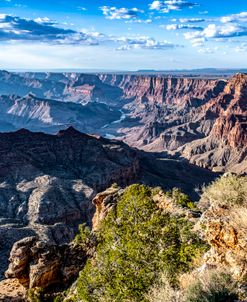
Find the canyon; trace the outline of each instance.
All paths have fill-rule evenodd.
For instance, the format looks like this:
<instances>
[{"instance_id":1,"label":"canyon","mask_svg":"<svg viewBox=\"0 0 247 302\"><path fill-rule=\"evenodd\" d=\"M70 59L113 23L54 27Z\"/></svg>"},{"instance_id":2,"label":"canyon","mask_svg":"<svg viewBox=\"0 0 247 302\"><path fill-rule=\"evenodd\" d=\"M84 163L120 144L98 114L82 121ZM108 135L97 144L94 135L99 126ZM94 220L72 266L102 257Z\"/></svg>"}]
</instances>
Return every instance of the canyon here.
<instances>
[{"instance_id":1,"label":"canyon","mask_svg":"<svg viewBox=\"0 0 247 302\"><path fill-rule=\"evenodd\" d=\"M168 190L174 187L179 187L192 196L196 198L197 194L193 189L211 181L217 176L209 171L172 158L163 158L153 154L148 154L131 148L124 143L116 140L109 140L101 137L84 134L71 127L66 130L61 130L55 135L34 132L24 129L14 132L0 134L0 234L1 247L0 258L1 263L0 272L2 276L7 267L9 253L14 243L24 238L36 236L39 240L53 244L64 244L70 242L77 232L79 224L84 223L91 225L95 207L92 201L96 194L115 183L124 187L129 184L137 182L163 187ZM186 175L189 169L191 174Z\"/></svg>"},{"instance_id":2,"label":"canyon","mask_svg":"<svg viewBox=\"0 0 247 302\"><path fill-rule=\"evenodd\" d=\"M119 189L109 188L114 183L123 188L134 183L139 183L168 190L177 187L190 196L194 200L198 200L201 188L210 183L223 172L231 172L241 174L247 173L247 75L239 73L229 78L202 78L153 75L119 74L40 73L15 73L0 71L0 246L0 278L18 278L25 287L43 286L62 279L63 283L70 284L86 261L85 251L78 251L71 243L78 231L78 226L83 223L93 227L106 216L118 196ZM49 263L49 255L56 260ZM69 257L72 263L65 260ZM10 254L10 267L8 260Z\"/></svg>"},{"instance_id":3,"label":"canyon","mask_svg":"<svg viewBox=\"0 0 247 302\"><path fill-rule=\"evenodd\" d=\"M115 74L42 73L10 73L3 70L0 74L0 105L1 109L0 126L0 131L13 131L22 128L54 134L58 131L71 126L83 132L121 140L131 146L149 152L165 152L188 159L193 164L219 172L229 172L243 173L247 172L246 155L246 132L247 118L246 99L247 75L239 73L230 78L218 78L178 77L157 75Z\"/></svg>"}]
</instances>

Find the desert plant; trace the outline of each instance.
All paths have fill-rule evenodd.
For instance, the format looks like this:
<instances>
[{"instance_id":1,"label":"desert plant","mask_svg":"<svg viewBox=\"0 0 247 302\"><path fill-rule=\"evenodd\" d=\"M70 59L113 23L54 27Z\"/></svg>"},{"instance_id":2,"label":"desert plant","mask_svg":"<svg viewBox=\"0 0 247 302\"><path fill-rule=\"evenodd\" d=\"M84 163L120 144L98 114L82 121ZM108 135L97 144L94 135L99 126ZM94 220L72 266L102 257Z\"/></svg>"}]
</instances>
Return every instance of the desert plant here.
<instances>
[{"instance_id":1,"label":"desert plant","mask_svg":"<svg viewBox=\"0 0 247 302\"><path fill-rule=\"evenodd\" d=\"M44 301L44 290L41 288L32 288L34 289L29 289L27 293L28 299L29 302L40 302Z\"/></svg>"},{"instance_id":2,"label":"desert plant","mask_svg":"<svg viewBox=\"0 0 247 302\"><path fill-rule=\"evenodd\" d=\"M180 290L176 287L172 286L168 277L166 273L162 273L159 279L159 281L154 284L151 288L146 297L149 302L182 302L182 294Z\"/></svg>"},{"instance_id":3,"label":"desert plant","mask_svg":"<svg viewBox=\"0 0 247 302\"><path fill-rule=\"evenodd\" d=\"M174 203L184 208L195 209L196 209L195 203L191 201L191 200L188 195L184 194L179 188L173 188L171 191L166 193L167 196L171 198Z\"/></svg>"},{"instance_id":4,"label":"desert plant","mask_svg":"<svg viewBox=\"0 0 247 302\"><path fill-rule=\"evenodd\" d=\"M205 251L205 246L197 236L192 231L192 225L183 217L178 217L169 214L158 208L156 203L153 199L153 193L152 189L141 185L133 185L127 188L119 200L116 207L111 211L103 222L98 232L98 244L95 257L87 261L85 268L81 272L78 282L78 295L81 300L89 302L106 301L117 302L121 301L132 302L147 301L145 295L157 279L161 271L165 271L171 283L175 283L176 278L176 274L186 271L190 268L193 258L197 256Z\"/></svg>"},{"instance_id":5,"label":"desert plant","mask_svg":"<svg viewBox=\"0 0 247 302\"><path fill-rule=\"evenodd\" d=\"M238 176L230 174L231 175L227 175L220 178L207 187L203 189L203 192L200 203L201 207L204 207L211 204L215 205L224 206L230 206L228 207L239 205L237 206L246 205L247 201L247 176Z\"/></svg>"},{"instance_id":6,"label":"desert plant","mask_svg":"<svg viewBox=\"0 0 247 302\"><path fill-rule=\"evenodd\" d=\"M217 270L213 270L211 271L205 272L200 276L196 276L193 281L188 288L185 289L184 302L232 302L237 300L238 296L236 292L236 282L234 282L230 274L226 272Z\"/></svg>"}]
</instances>

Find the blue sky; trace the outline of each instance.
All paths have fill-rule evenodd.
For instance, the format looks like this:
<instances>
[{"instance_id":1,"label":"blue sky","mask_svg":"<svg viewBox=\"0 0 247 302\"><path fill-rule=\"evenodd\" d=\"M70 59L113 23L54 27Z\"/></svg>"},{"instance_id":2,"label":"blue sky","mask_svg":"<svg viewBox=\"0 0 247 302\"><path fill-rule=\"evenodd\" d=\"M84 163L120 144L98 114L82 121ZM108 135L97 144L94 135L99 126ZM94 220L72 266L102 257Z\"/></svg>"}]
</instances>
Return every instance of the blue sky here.
<instances>
[{"instance_id":1,"label":"blue sky","mask_svg":"<svg viewBox=\"0 0 247 302\"><path fill-rule=\"evenodd\" d=\"M88 69L111 70L166 69L188 69L209 67L228 68L247 68L247 0L242 0L140 0L124 1L102 0L92 0L88 1L78 0L67 1L63 0L42 1L22 0L0 0L0 69Z\"/></svg>"}]
</instances>

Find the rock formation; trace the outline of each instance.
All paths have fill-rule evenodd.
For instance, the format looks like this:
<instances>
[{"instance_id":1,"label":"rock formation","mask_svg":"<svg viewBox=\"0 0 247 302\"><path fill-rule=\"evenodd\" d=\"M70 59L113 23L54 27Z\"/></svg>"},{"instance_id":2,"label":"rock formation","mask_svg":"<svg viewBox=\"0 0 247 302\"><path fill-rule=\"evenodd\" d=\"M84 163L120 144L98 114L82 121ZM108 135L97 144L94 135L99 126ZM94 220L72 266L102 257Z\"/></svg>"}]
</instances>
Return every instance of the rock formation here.
<instances>
[{"instance_id":1,"label":"rock formation","mask_svg":"<svg viewBox=\"0 0 247 302\"><path fill-rule=\"evenodd\" d=\"M36 236L41 241L47 241L53 244L65 244L73 239L77 231L78 225L84 222L90 225L95 211L92 201L95 195L115 183L123 187L131 183L139 182L170 189L174 187L179 187L194 197L198 195L193 189L211 181L215 178L214 173L175 159L164 158L160 155L148 154L132 149L122 142L83 134L71 128L60 132L56 135L50 135L42 133L34 133L24 129L11 133L4 133L0 134L0 233L0 241L1 245L0 258L2 263L0 272L2 273L6 270L9 253L14 243L24 238Z\"/></svg>"},{"instance_id":2,"label":"rock formation","mask_svg":"<svg viewBox=\"0 0 247 302\"><path fill-rule=\"evenodd\" d=\"M74 238L79 223L85 222L90 223L94 212L93 206L91 201L95 194L115 182L124 185L134 181L139 171L139 162L136 152L123 143L111 141L101 138L85 135L71 128L54 136L40 133L34 133L24 130L13 133L0 134L0 192L0 234L1 250L0 254L1 260L1 274L6 269L8 254L13 244L24 237L37 236L42 240L62 244L68 242Z\"/></svg>"},{"instance_id":3,"label":"rock formation","mask_svg":"<svg viewBox=\"0 0 247 302\"><path fill-rule=\"evenodd\" d=\"M15 95L5 96L0 96L0 107L1 111L0 124L0 130L3 132L16 130L24 128L34 131L42 131L48 133L55 133L60 130L72 126L81 131L88 133L101 134L101 129L105 125L113 122L121 117L119 110L112 108L105 104L101 103L95 103L91 102L83 106L79 104L68 102L64 102L38 98L31 94L29 94L23 97L19 97Z\"/></svg>"},{"instance_id":4,"label":"rock formation","mask_svg":"<svg viewBox=\"0 0 247 302\"><path fill-rule=\"evenodd\" d=\"M210 132L201 139L195 141L190 144L186 145L182 153L185 157L189 159L192 163L219 171L230 171L238 173L245 173L247 170L247 75L238 74L231 79L230 79L223 92L217 97L213 99L202 107L201 110L205 116L213 117L214 123Z\"/></svg>"},{"instance_id":5,"label":"rock formation","mask_svg":"<svg viewBox=\"0 0 247 302\"><path fill-rule=\"evenodd\" d=\"M79 272L83 267L87 258L86 252L78 245L72 243L68 245L53 245L46 242L39 241L36 237L28 237L14 244L10 256L10 264L5 276L11 279L18 279L21 284L26 288L32 288L39 287L45 289L51 286L67 286L77 277Z\"/></svg>"},{"instance_id":6,"label":"rock formation","mask_svg":"<svg viewBox=\"0 0 247 302\"><path fill-rule=\"evenodd\" d=\"M247 171L246 155L247 111L246 107L247 93L247 74L238 74L227 80L218 80L154 77L101 75L101 80L109 84L118 86L123 89L124 97L132 101L124 107L129 110L128 120L119 131L124 135L122 139L132 146L138 147L148 151L168 151L173 153L177 152L194 164L217 171L230 171L238 173L243 173Z\"/></svg>"},{"instance_id":7,"label":"rock formation","mask_svg":"<svg viewBox=\"0 0 247 302\"><path fill-rule=\"evenodd\" d=\"M238 74L229 79L181 77L172 77L159 75L153 76L135 74L104 74L56 73L10 73L3 70L0 74L0 94L17 95L21 97L1 97L3 115L0 120L0 128L4 131L17 129L23 127L32 130L53 133L71 125L84 132L94 133L107 137L116 137L126 142L131 146L154 152L166 151L179 154L186 158L194 164L219 171L228 171L243 173L247 171L245 143L246 139L246 74ZM88 104L83 108L71 104L70 102ZM124 114L124 118L120 118L119 109ZM32 92L33 96L23 97ZM51 99L56 101L47 101Z\"/></svg>"},{"instance_id":8,"label":"rock formation","mask_svg":"<svg viewBox=\"0 0 247 302\"><path fill-rule=\"evenodd\" d=\"M214 268L228 271L235 280L239 281L246 286L247 268L247 243L246 239L247 231L247 225L246 221L247 213L246 201L247 177L245 176L240 177L227 173L204 190L198 205L202 212L202 215L198 221L195 228L201 235L204 240L208 242L210 248L203 257L203 265L200 269L201 271Z\"/></svg>"},{"instance_id":9,"label":"rock formation","mask_svg":"<svg viewBox=\"0 0 247 302\"><path fill-rule=\"evenodd\" d=\"M104 220L107 215L112 209L116 204L118 200L121 195L122 191L120 187L114 185L102 192L97 194L94 198L93 201L94 206L95 204L95 213L92 220L92 226L93 230L97 230L97 229L102 221Z\"/></svg>"}]
</instances>

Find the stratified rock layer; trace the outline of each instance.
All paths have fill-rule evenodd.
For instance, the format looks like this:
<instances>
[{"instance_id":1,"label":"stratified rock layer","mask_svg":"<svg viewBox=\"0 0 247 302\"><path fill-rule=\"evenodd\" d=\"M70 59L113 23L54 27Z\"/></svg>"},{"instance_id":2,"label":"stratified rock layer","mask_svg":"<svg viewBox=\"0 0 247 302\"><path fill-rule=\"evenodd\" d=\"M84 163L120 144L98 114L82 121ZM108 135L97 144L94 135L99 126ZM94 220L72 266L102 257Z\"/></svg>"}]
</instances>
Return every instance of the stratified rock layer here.
<instances>
[{"instance_id":1,"label":"stratified rock layer","mask_svg":"<svg viewBox=\"0 0 247 302\"><path fill-rule=\"evenodd\" d=\"M125 185L135 180L139 171L139 162L136 152L123 143L86 135L70 128L53 136L41 133L34 133L24 130L13 133L0 134L0 210L1 274L6 269L9 252L15 242L25 237L38 236L39 240L62 244L70 241L74 238L79 223L85 222L90 224L94 211L92 200L96 193L106 188L115 182Z\"/></svg>"},{"instance_id":2,"label":"stratified rock layer","mask_svg":"<svg viewBox=\"0 0 247 302\"><path fill-rule=\"evenodd\" d=\"M228 80L217 80L182 78L127 76L101 75L101 79L108 84L115 85L123 89L124 97L131 101L124 107L129 110L129 119L118 132L124 134L123 139L131 145L149 151L168 151L173 153L177 152L194 164L217 171L229 171L239 173L247 172L247 87L247 74L237 74Z\"/></svg>"},{"instance_id":3,"label":"stratified rock layer","mask_svg":"<svg viewBox=\"0 0 247 302\"><path fill-rule=\"evenodd\" d=\"M238 74L229 79L209 79L205 78L156 76L125 74L104 74L56 73L21 73L17 74L0 71L0 95L7 94L0 99L0 107L3 113L0 119L0 128L4 131L14 130L23 127L30 130L54 133L71 125L84 132L95 133L107 137L116 137L126 142L131 146L154 152L167 151L180 154L196 165L219 171L228 171L243 173L247 171L246 154L246 90L247 74ZM70 102L85 104L83 108L75 104ZM20 96L9 96L13 94ZM51 99L56 101L47 101Z\"/></svg>"}]
</instances>

